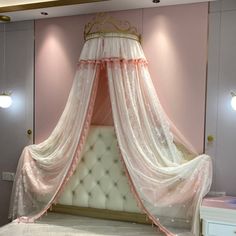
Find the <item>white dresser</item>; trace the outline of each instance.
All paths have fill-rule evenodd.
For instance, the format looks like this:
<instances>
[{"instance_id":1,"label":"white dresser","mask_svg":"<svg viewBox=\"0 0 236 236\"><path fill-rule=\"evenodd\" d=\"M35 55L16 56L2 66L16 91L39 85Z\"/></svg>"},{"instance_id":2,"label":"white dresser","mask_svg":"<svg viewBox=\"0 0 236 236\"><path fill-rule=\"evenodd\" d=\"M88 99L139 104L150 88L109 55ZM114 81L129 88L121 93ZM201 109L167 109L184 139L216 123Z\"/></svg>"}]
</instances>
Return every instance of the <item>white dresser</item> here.
<instances>
[{"instance_id":1,"label":"white dresser","mask_svg":"<svg viewBox=\"0 0 236 236\"><path fill-rule=\"evenodd\" d=\"M233 197L225 196L223 197L209 198L205 198L200 209L200 217L202 221L202 235L205 236L236 236L236 197Z\"/></svg>"}]
</instances>

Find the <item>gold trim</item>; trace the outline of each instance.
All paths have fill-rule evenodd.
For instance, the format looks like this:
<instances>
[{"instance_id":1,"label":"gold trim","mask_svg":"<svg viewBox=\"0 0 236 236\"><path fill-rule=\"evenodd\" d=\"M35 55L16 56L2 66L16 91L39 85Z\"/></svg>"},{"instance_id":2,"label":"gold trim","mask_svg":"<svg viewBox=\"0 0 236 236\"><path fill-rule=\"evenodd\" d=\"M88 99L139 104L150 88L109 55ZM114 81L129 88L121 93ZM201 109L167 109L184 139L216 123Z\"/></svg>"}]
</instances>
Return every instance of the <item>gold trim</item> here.
<instances>
[{"instance_id":1,"label":"gold trim","mask_svg":"<svg viewBox=\"0 0 236 236\"><path fill-rule=\"evenodd\" d=\"M0 93L0 96L11 96L12 92L5 92L7 91Z\"/></svg>"},{"instance_id":2,"label":"gold trim","mask_svg":"<svg viewBox=\"0 0 236 236\"><path fill-rule=\"evenodd\" d=\"M85 41L91 40L92 39L101 37L112 38L114 37L119 38L126 38L140 42L140 37L137 36L133 34L120 33L112 32L108 32L104 33L100 32L101 33L91 33L86 36Z\"/></svg>"},{"instance_id":3,"label":"gold trim","mask_svg":"<svg viewBox=\"0 0 236 236\"><path fill-rule=\"evenodd\" d=\"M55 7L72 5L88 3L101 2L108 1L110 0L58 0L56 1L41 2L35 3L23 4L10 6L2 7L0 7L0 13L11 12L22 11L27 10L31 10L45 8Z\"/></svg>"},{"instance_id":4,"label":"gold trim","mask_svg":"<svg viewBox=\"0 0 236 236\"><path fill-rule=\"evenodd\" d=\"M232 91L230 93L232 97L235 97L236 95L236 93Z\"/></svg>"},{"instance_id":5,"label":"gold trim","mask_svg":"<svg viewBox=\"0 0 236 236\"><path fill-rule=\"evenodd\" d=\"M86 24L84 30L84 39L86 40L92 35L98 34L103 35L107 34L108 33L120 33L124 34L135 35L139 40L140 42L140 35L138 32L136 27L132 26L131 25L128 21L120 21L104 13L98 13L92 20L92 21Z\"/></svg>"},{"instance_id":6,"label":"gold trim","mask_svg":"<svg viewBox=\"0 0 236 236\"><path fill-rule=\"evenodd\" d=\"M12 19L8 16L4 15L0 15L0 22L10 22L11 20Z\"/></svg>"},{"instance_id":7,"label":"gold trim","mask_svg":"<svg viewBox=\"0 0 236 236\"><path fill-rule=\"evenodd\" d=\"M150 220L148 220L145 214L128 212L118 211L109 210L105 209L101 209L85 207L81 207L68 205L63 205L57 204L59 205L53 205L51 212L52 211L53 212L77 215L89 217L102 219L117 220L131 222L146 224L152 224Z\"/></svg>"}]
</instances>

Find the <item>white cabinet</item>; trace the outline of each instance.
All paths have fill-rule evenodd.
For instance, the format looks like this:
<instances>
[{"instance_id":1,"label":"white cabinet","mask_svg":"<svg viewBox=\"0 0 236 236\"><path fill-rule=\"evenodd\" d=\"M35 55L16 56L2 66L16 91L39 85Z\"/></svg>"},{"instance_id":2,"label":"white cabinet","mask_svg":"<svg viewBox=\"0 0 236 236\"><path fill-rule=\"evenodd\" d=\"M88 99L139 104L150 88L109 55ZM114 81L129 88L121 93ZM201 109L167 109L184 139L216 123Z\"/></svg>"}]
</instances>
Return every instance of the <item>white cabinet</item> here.
<instances>
[{"instance_id":1,"label":"white cabinet","mask_svg":"<svg viewBox=\"0 0 236 236\"><path fill-rule=\"evenodd\" d=\"M219 235L235 236L236 234L236 223L235 225L223 223L221 222L209 222L208 227L208 234L210 235L221 236Z\"/></svg>"},{"instance_id":2,"label":"white cabinet","mask_svg":"<svg viewBox=\"0 0 236 236\"><path fill-rule=\"evenodd\" d=\"M226 197L211 198L205 199L204 198L203 203L200 209L200 215L202 222L202 235L205 236L236 236L236 201L235 203L236 198L226 196Z\"/></svg>"},{"instance_id":3,"label":"white cabinet","mask_svg":"<svg viewBox=\"0 0 236 236\"><path fill-rule=\"evenodd\" d=\"M215 221L203 220L203 226L202 235L205 236L236 236L236 224L232 224L226 223L222 221Z\"/></svg>"}]
</instances>

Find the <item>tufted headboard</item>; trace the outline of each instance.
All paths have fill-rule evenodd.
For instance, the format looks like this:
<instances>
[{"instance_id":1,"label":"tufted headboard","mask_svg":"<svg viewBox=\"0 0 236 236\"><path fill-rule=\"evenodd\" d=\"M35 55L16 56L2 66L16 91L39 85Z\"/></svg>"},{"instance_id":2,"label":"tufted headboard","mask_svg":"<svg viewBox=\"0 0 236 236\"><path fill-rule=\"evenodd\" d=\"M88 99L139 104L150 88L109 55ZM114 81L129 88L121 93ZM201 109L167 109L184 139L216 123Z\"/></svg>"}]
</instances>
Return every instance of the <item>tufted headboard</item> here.
<instances>
[{"instance_id":1,"label":"tufted headboard","mask_svg":"<svg viewBox=\"0 0 236 236\"><path fill-rule=\"evenodd\" d=\"M79 164L61 196L57 205L53 207L53 211L67 213L76 214L93 217L105 218L146 223L146 219L145 215L141 213L130 190L127 178L125 174L124 169L120 161L120 156L117 141L113 126L91 126L82 156L82 160Z\"/></svg>"}]
</instances>

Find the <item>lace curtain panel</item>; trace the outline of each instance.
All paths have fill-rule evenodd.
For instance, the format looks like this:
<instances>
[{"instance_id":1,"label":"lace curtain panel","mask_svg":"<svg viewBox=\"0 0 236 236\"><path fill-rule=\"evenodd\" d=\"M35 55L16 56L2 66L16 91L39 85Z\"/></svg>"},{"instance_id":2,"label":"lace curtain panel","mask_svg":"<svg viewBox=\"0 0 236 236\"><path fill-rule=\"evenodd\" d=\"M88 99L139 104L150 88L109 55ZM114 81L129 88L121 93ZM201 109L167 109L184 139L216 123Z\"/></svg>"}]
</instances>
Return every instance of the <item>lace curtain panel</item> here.
<instances>
[{"instance_id":1,"label":"lace curtain panel","mask_svg":"<svg viewBox=\"0 0 236 236\"><path fill-rule=\"evenodd\" d=\"M65 110L50 137L41 144L28 146L24 150L19 161L12 197L10 216L21 221L33 221L45 213L50 206L57 201L59 195L79 161L82 148L91 122L97 90L99 79L107 80L114 124L122 159L130 185L140 207L154 223L167 235L199 235L199 209L202 199L210 189L212 177L212 165L210 157L206 155L198 155L192 159L186 158L187 154L177 148L174 142L174 138L186 146L186 150L192 151L192 148L174 126L170 125L159 101L147 68L147 62L139 42L133 38L120 34L108 34L101 37L96 37L86 41L81 54L77 71ZM170 126L174 133L174 136L170 130Z\"/></svg>"}]
</instances>

